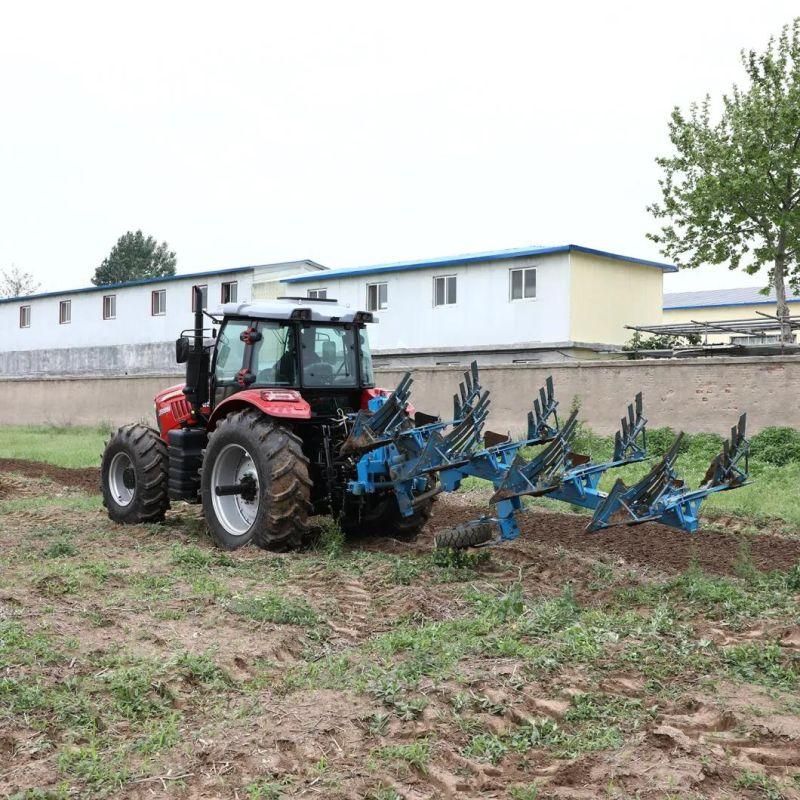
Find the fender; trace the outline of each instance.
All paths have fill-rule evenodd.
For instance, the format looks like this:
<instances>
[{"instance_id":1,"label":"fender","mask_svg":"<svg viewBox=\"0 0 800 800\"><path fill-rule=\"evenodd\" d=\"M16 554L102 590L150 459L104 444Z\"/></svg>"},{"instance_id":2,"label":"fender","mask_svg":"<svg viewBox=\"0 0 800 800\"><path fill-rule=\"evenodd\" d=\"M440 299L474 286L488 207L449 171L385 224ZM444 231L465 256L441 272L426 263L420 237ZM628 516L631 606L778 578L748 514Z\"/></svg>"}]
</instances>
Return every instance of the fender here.
<instances>
[{"instance_id":1,"label":"fender","mask_svg":"<svg viewBox=\"0 0 800 800\"><path fill-rule=\"evenodd\" d=\"M255 408L263 413L276 418L295 420L309 420L311 416L310 406L302 397L298 391L287 389L248 389L237 393L227 398L214 408L207 427L209 431L213 430L221 418L235 411L250 407Z\"/></svg>"}]
</instances>

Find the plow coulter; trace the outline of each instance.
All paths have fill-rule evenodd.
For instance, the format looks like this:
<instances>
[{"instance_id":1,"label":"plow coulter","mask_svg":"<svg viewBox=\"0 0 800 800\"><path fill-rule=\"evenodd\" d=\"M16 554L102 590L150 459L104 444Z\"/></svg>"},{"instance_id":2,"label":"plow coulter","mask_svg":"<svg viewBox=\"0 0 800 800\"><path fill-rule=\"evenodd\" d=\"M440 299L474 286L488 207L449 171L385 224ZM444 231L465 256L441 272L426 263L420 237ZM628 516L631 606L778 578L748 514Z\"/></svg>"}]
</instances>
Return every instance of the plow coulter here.
<instances>
[{"instance_id":1,"label":"plow coulter","mask_svg":"<svg viewBox=\"0 0 800 800\"><path fill-rule=\"evenodd\" d=\"M477 366L474 361L454 397L453 418L447 421L417 413L413 421L406 411L412 380L407 372L393 394L371 400L368 410L357 413L348 423L349 432L339 451L340 457L356 458L356 478L348 482L347 492L358 499L378 492L394 494L401 516L412 516L418 506L440 493L458 491L464 478L475 477L490 481L494 489L490 502L495 512L436 535L436 546L458 548L487 545L515 539L520 533L517 516L525 511L524 497L546 497L594 511L586 531L597 531L618 525L658 522L693 533L699 527L698 512L704 499L714 493L737 488L748 483L746 417L742 415L719 455L712 462L700 487L691 490L676 476L675 465L683 434L642 479L629 487L619 478L608 494L598 489L602 476L609 470L648 460L646 423L641 392L627 408L615 435L613 455L609 461L595 462L590 456L574 452L573 445L578 427L576 410L560 425L552 378L548 379L533 401L524 438L512 440L510 436L483 430L491 407L489 393L481 386Z\"/></svg>"}]
</instances>

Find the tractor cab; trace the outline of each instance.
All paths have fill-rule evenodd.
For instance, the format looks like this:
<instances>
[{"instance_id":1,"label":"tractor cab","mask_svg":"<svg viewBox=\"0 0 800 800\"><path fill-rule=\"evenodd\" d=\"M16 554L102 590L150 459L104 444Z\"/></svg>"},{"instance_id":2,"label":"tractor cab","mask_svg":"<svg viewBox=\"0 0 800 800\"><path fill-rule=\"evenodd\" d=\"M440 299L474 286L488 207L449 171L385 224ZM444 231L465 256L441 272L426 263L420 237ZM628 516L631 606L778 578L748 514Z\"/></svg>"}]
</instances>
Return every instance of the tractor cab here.
<instances>
[{"instance_id":1,"label":"tractor cab","mask_svg":"<svg viewBox=\"0 0 800 800\"><path fill-rule=\"evenodd\" d=\"M375 386L366 325L374 320L371 313L353 310L329 301L285 298L266 302L226 304L223 308L224 316L211 359L209 401L212 410L232 395L250 389L279 390L298 393L318 415L336 415L339 410L359 410L363 391Z\"/></svg>"}]
</instances>

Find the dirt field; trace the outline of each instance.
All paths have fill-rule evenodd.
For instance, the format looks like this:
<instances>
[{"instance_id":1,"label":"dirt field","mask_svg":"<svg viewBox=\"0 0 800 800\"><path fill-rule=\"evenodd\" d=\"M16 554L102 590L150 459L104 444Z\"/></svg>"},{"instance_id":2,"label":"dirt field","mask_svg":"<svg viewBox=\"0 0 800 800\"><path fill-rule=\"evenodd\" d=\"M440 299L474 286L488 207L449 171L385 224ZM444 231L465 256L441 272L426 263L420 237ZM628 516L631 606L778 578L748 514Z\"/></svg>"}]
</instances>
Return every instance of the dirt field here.
<instances>
[{"instance_id":1,"label":"dirt field","mask_svg":"<svg viewBox=\"0 0 800 800\"><path fill-rule=\"evenodd\" d=\"M97 472L5 460L0 468L0 795L24 798L111 797L240 798L322 797L382 800L438 798L800 798L800 605L800 536L788 527L721 518L695 538L653 524L587 536L577 515L533 512L525 518L522 538L509 545L457 557L432 553L432 532L480 513L483 496L457 494L439 502L430 529L414 544L376 539L343 543L323 520L318 547L303 553L275 555L248 548L228 554L210 548L198 508L178 504L164 524L123 528L108 521L96 496Z\"/></svg>"}]
</instances>

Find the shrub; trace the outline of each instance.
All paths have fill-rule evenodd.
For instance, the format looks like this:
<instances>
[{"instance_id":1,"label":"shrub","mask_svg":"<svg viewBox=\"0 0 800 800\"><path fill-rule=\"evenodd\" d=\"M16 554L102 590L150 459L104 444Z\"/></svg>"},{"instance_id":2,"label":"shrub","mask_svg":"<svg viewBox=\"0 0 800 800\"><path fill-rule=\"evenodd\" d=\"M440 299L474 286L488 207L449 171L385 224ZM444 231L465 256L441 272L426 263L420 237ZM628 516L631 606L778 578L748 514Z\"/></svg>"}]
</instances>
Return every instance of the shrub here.
<instances>
[{"instance_id":1,"label":"shrub","mask_svg":"<svg viewBox=\"0 0 800 800\"><path fill-rule=\"evenodd\" d=\"M699 461L703 462L707 461L709 462L721 452L723 447L723 437L714 433L699 433L685 437L686 448L691 455Z\"/></svg>"},{"instance_id":2,"label":"shrub","mask_svg":"<svg viewBox=\"0 0 800 800\"><path fill-rule=\"evenodd\" d=\"M646 437L647 447L649 455L659 457L664 455L674 442L678 434L671 427L661 427L659 428L648 428L646 432ZM684 436L679 452L685 452L689 446L689 437Z\"/></svg>"},{"instance_id":3,"label":"shrub","mask_svg":"<svg viewBox=\"0 0 800 800\"><path fill-rule=\"evenodd\" d=\"M776 466L784 466L792 462L800 462L800 431L787 427L767 427L751 438L751 455L756 460Z\"/></svg>"}]
</instances>

